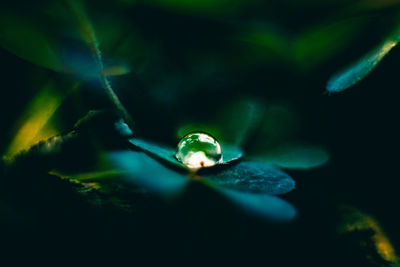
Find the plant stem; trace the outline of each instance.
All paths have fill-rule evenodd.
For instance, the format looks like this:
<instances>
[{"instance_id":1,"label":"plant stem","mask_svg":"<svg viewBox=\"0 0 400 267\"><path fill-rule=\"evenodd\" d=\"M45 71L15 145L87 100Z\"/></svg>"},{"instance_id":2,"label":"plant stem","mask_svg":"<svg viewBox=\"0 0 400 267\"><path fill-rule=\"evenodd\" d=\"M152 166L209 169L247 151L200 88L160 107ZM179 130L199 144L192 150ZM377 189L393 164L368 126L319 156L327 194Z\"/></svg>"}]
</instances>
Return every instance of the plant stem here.
<instances>
[{"instance_id":1,"label":"plant stem","mask_svg":"<svg viewBox=\"0 0 400 267\"><path fill-rule=\"evenodd\" d=\"M83 6L80 1L74 0L68 0L67 3L72 12L76 17L80 32L84 40L89 47L94 57L99 74L99 79L109 98L117 110L119 111L130 128L133 129L133 121L130 115L119 99L118 97L112 88L107 76L104 71L104 65L102 60L102 56L96 36L94 29L85 11Z\"/></svg>"}]
</instances>

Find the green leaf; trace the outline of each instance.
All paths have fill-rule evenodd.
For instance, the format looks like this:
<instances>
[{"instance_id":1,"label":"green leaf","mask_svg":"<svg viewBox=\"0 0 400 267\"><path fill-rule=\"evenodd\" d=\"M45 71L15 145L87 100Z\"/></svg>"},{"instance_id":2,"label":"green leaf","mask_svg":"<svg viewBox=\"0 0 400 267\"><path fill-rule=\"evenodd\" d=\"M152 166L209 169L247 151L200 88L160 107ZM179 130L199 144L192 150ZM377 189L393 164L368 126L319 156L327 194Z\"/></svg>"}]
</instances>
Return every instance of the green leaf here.
<instances>
[{"instance_id":1,"label":"green leaf","mask_svg":"<svg viewBox=\"0 0 400 267\"><path fill-rule=\"evenodd\" d=\"M58 71L63 71L64 67L57 54L58 45L52 37L39 25L33 21L26 18L19 17L4 13L0 15L0 44L3 48L21 58L43 67L44 67Z\"/></svg>"},{"instance_id":2,"label":"green leaf","mask_svg":"<svg viewBox=\"0 0 400 267\"><path fill-rule=\"evenodd\" d=\"M259 162L241 162L236 165L212 174L204 175L204 178L213 185L254 193L259 193L272 194L274 195L287 193L295 188L295 182L289 175L272 165Z\"/></svg>"},{"instance_id":3,"label":"green leaf","mask_svg":"<svg viewBox=\"0 0 400 267\"><path fill-rule=\"evenodd\" d=\"M308 169L317 167L323 165L328 162L329 158L328 152L321 147L317 146L311 146L299 144L287 144L275 148L270 150L264 154L255 157L255 158L264 160L270 164L274 164L278 166L283 168L294 169Z\"/></svg>"},{"instance_id":4,"label":"green leaf","mask_svg":"<svg viewBox=\"0 0 400 267\"><path fill-rule=\"evenodd\" d=\"M86 79L98 76L99 72L92 55L86 50L80 51L75 47L72 49L68 44L62 44L59 39L67 36L60 35L50 31L45 26L30 18L8 14L0 13L0 44L4 49L17 56L34 64L59 72L72 73ZM129 67L125 64L113 60L109 60L105 63L104 74L111 76L123 75L130 72ZM57 17L55 21L50 20L46 21L48 24L60 22L61 18ZM68 23L64 22L67 26L71 27L71 17L67 17ZM64 7L60 6L58 12L65 14L59 10ZM68 12L66 16L72 16Z\"/></svg>"},{"instance_id":5,"label":"green leaf","mask_svg":"<svg viewBox=\"0 0 400 267\"><path fill-rule=\"evenodd\" d=\"M261 194L254 194L224 189L226 190L218 190L239 207L243 209L246 212L259 216L264 219L277 222L288 222L292 220L296 217L297 212L293 205L282 199L278 197L269 195Z\"/></svg>"},{"instance_id":6,"label":"green leaf","mask_svg":"<svg viewBox=\"0 0 400 267\"><path fill-rule=\"evenodd\" d=\"M113 163L124 171L126 172L126 179L131 182L146 189L150 192L157 193L166 196L173 196L179 194L186 187L188 180L185 176L177 172L171 170L165 167L155 160L141 152L129 151L119 151L110 153L110 158Z\"/></svg>"},{"instance_id":7,"label":"green leaf","mask_svg":"<svg viewBox=\"0 0 400 267\"><path fill-rule=\"evenodd\" d=\"M332 76L327 83L326 90L331 93L339 92L344 90L354 85L366 77L379 63L391 50L398 43L400 36L400 30L396 30L398 31L383 42L383 43L356 62L343 70Z\"/></svg>"}]
</instances>

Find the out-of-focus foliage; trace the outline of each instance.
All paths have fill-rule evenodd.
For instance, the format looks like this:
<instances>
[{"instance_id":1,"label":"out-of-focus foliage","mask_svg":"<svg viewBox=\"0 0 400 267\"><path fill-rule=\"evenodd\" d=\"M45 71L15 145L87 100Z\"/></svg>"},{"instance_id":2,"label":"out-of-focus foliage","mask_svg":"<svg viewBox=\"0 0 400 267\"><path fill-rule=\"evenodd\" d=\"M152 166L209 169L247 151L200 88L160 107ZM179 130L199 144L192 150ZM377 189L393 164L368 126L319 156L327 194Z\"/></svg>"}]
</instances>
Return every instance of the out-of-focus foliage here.
<instances>
[{"instance_id":1,"label":"out-of-focus foliage","mask_svg":"<svg viewBox=\"0 0 400 267\"><path fill-rule=\"evenodd\" d=\"M258 126L264 115L264 106L256 101L245 99L228 104L227 106L226 106L219 109L217 114L209 114L204 118L200 118L200 122L197 123L193 121L189 123L183 123L177 131L176 137L181 138L188 133L200 130L209 133L217 138L217 140L223 140L227 143L239 146L246 142L251 135L256 131Z\"/></svg>"},{"instance_id":2,"label":"out-of-focus foliage","mask_svg":"<svg viewBox=\"0 0 400 267\"><path fill-rule=\"evenodd\" d=\"M333 93L342 91L352 86L360 81L372 71L379 63L398 43L400 34L397 32L387 39L377 48L370 52L358 61L352 65L338 73L333 76L328 82L327 87L327 91Z\"/></svg>"},{"instance_id":3,"label":"out-of-focus foliage","mask_svg":"<svg viewBox=\"0 0 400 267\"><path fill-rule=\"evenodd\" d=\"M65 98L65 94L56 89L54 83L49 82L39 92L26 109L20 120L19 126L14 138L5 154L6 157L11 157L22 151L27 149L38 142L46 140L51 137L59 134L59 129L52 123L50 121L52 117Z\"/></svg>"},{"instance_id":4,"label":"out-of-focus foliage","mask_svg":"<svg viewBox=\"0 0 400 267\"><path fill-rule=\"evenodd\" d=\"M0 43L3 48L18 56L41 66L60 71L64 70L64 68L59 55L60 49L55 37L45 31L43 26L36 23L28 18L24 18L15 14L4 14L3 11L0 15Z\"/></svg>"},{"instance_id":5,"label":"out-of-focus foliage","mask_svg":"<svg viewBox=\"0 0 400 267\"><path fill-rule=\"evenodd\" d=\"M80 29L75 27L75 21L74 16L68 8L67 1L61 1L49 7L45 10L41 10L42 19L38 19L34 16L23 16L15 14L8 10L2 11L0 18L0 45L5 49L21 58L43 67L59 72L74 73L86 78L98 75L96 65L90 53L86 48L78 44L84 40L79 40L79 35ZM130 72L126 64L117 63L116 59L106 63L105 72L108 75L122 75ZM49 27L49 24L54 24L61 28L58 29L53 26ZM65 30L69 34L61 33L59 30ZM72 3L80 1L68 1Z\"/></svg>"},{"instance_id":6,"label":"out-of-focus foliage","mask_svg":"<svg viewBox=\"0 0 400 267\"><path fill-rule=\"evenodd\" d=\"M370 215L365 213L354 207L350 206L342 206L341 210L343 214L343 222L338 229L339 233L343 235L349 235L357 233L365 233L363 239L359 240L359 246L365 248L365 258L379 266L385 266L389 263L392 266L396 266L400 263L394 247L392 243L388 237L377 219ZM375 251L368 251L370 243L373 244Z\"/></svg>"}]
</instances>

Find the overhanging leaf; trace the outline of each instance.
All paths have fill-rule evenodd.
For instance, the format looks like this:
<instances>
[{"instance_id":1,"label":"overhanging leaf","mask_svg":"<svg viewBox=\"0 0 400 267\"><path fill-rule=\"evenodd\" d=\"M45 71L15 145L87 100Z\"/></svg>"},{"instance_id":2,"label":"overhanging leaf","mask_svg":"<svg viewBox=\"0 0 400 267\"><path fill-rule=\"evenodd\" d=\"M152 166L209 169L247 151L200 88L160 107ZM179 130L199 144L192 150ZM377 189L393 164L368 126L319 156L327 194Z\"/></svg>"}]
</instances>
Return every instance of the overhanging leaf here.
<instances>
[{"instance_id":1,"label":"overhanging leaf","mask_svg":"<svg viewBox=\"0 0 400 267\"><path fill-rule=\"evenodd\" d=\"M261 194L254 194L236 191L234 190L219 190L219 191L238 206L248 213L252 213L259 216L264 219L273 221L278 222L287 222L293 220L296 216L297 212L293 205L282 199L278 197L269 195Z\"/></svg>"},{"instance_id":2,"label":"overhanging leaf","mask_svg":"<svg viewBox=\"0 0 400 267\"><path fill-rule=\"evenodd\" d=\"M72 50L68 43L62 44L60 40L60 36L56 36L47 30L44 26L29 18L2 13L0 16L0 44L4 49L17 56L32 63L58 72L73 73L83 78L90 78L99 76L98 70L90 53L74 48ZM104 74L111 76L123 75L130 72L129 67L123 63L110 61L105 63Z\"/></svg>"},{"instance_id":3,"label":"overhanging leaf","mask_svg":"<svg viewBox=\"0 0 400 267\"><path fill-rule=\"evenodd\" d=\"M295 188L295 182L289 175L272 165L259 162L252 162L244 161L246 162L241 162L236 165L213 174L204 175L204 178L212 184L218 186L254 193L261 193L274 195L287 193Z\"/></svg>"},{"instance_id":4,"label":"overhanging leaf","mask_svg":"<svg viewBox=\"0 0 400 267\"><path fill-rule=\"evenodd\" d=\"M57 42L45 31L36 23L26 18L18 17L8 14L7 15L2 13L0 16L0 45L5 49L19 57L38 65L44 67L58 71L63 71L64 67L60 59L57 54L59 48Z\"/></svg>"}]
</instances>

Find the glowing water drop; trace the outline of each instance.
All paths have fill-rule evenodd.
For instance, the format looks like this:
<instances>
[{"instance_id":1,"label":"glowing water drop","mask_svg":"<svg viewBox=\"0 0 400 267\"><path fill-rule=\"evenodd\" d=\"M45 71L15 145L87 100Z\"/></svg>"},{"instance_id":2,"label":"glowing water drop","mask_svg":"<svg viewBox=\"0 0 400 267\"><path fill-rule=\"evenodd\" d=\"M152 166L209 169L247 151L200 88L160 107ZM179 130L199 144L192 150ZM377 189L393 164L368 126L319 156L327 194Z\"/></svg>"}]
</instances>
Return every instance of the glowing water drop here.
<instances>
[{"instance_id":1,"label":"glowing water drop","mask_svg":"<svg viewBox=\"0 0 400 267\"><path fill-rule=\"evenodd\" d=\"M198 169L204 167L210 167L222 162L222 150L220 144L211 136L205 133L195 132L196 133L191 133L183 137L180 141L177 147L176 158L189 168L194 169Z\"/></svg>"}]
</instances>

